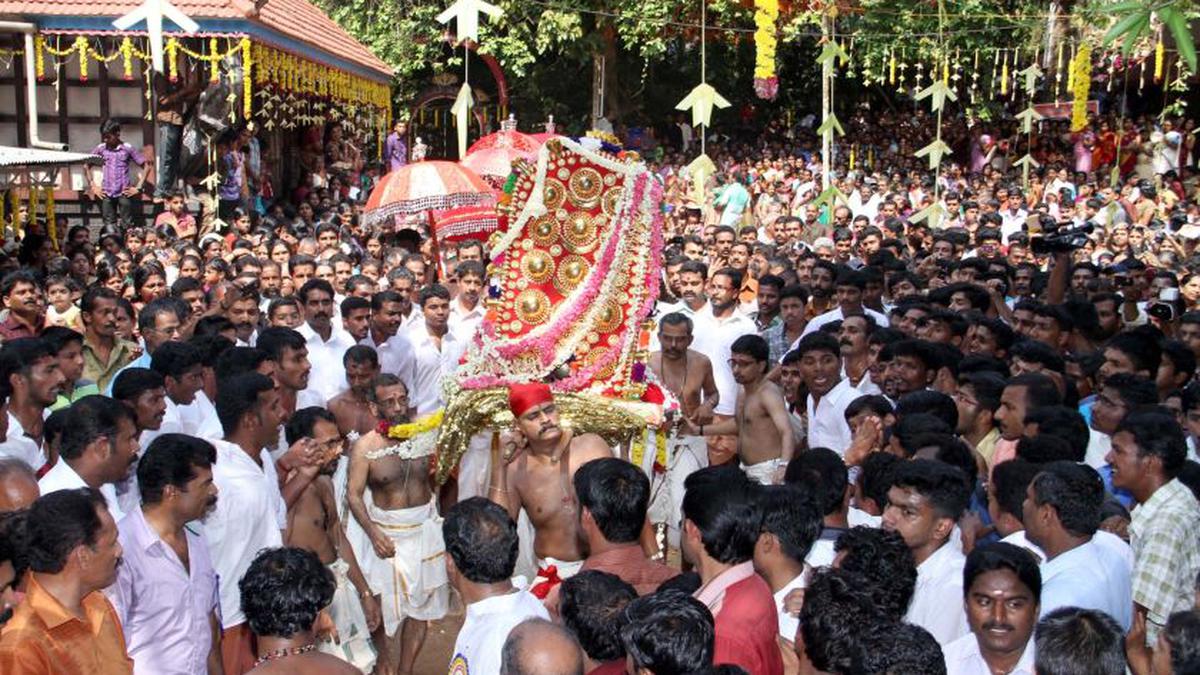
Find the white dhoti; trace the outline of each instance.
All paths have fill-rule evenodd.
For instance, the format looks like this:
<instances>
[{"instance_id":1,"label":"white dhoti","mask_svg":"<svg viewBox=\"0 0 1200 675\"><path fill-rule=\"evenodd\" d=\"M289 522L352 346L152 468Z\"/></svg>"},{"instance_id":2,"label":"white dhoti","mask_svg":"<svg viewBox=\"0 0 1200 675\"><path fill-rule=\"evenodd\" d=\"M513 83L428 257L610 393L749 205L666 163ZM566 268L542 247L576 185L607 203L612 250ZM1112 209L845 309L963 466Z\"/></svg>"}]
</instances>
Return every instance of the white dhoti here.
<instances>
[{"instance_id":1,"label":"white dhoti","mask_svg":"<svg viewBox=\"0 0 1200 675\"><path fill-rule=\"evenodd\" d=\"M337 585L333 599L329 607L329 612L337 631L337 641L323 641L319 643L320 651L337 657L356 667L363 672L369 672L373 669L377 655L370 638L368 625L357 590L347 576L349 568L349 564L339 559L327 566L333 574Z\"/></svg>"},{"instance_id":2,"label":"white dhoti","mask_svg":"<svg viewBox=\"0 0 1200 675\"><path fill-rule=\"evenodd\" d=\"M444 617L448 609L449 589L444 560L445 550L441 527L442 521L432 500L429 504L397 510L387 510L377 507L372 500L366 502L368 515L380 530L394 542L395 553L391 558L381 559L371 550L364 571L372 590L380 594L384 624L388 634L392 635L405 617L420 620L435 620Z\"/></svg>"},{"instance_id":3,"label":"white dhoti","mask_svg":"<svg viewBox=\"0 0 1200 675\"><path fill-rule=\"evenodd\" d=\"M741 468L751 480L762 485L771 485L775 483L775 479L776 473L784 464L782 459L773 459L751 465L741 463Z\"/></svg>"},{"instance_id":4,"label":"white dhoti","mask_svg":"<svg viewBox=\"0 0 1200 675\"><path fill-rule=\"evenodd\" d=\"M669 462L665 473L655 473L652 466L647 473L651 480L651 497L648 512L648 519L653 523L665 523L667 527L667 535L670 546L678 549L682 522L682 503L684 495L684 480L695 471L708 465L707 445L703 437L671 435L668 438Z\"/></svg>"}]
</instances>

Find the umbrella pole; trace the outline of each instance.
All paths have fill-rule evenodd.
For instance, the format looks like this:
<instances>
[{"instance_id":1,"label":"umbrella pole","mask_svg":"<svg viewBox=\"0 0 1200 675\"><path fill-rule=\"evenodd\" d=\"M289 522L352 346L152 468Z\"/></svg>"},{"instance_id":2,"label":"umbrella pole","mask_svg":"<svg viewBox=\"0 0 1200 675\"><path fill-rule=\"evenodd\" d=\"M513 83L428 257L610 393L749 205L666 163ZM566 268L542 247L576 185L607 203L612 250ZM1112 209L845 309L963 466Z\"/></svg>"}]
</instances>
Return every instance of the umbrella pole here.
<instances>
[{"instance_id":1,"label":"umbrella pole","mask_svg":"<svg viewBox=\"0 0 1200 675\"><path fill-rule=\"evenodd\" d=\"M430 235L431 243L431 252L435 259L435 265L437 272L438 283L444 283L446 276L445 268L440 249L439 243L437 237L433 211L426 211L427 217L427 227Z\"/></svg>"}]
</instances>

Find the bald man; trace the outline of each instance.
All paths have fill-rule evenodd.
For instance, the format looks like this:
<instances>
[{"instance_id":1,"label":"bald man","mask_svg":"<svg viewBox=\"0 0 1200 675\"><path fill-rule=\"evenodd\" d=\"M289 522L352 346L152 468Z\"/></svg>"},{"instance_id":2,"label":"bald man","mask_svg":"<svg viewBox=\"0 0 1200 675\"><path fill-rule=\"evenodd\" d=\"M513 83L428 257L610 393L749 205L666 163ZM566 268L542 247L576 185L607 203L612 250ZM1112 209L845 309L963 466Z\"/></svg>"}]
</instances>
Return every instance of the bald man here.
<instances>
[{"instance_id":1,"label":"bald man","mask_svg":"<svg viewBox=\"0 0 1200 675\"><path fill-rule=\"evenodd\" d=\"M40 495L36 476L34 472L24 461L12 458L0 458L0 513L4 513L28 508Z\"/></svg>"},{"instance_id":2,"label":"bald man","mask_svg":"<svg viewBox=\"0 0 1200 675\"><path fill-rule=\"evenodd\" d=\"M564 628L544 619L533 618L523 621L511 630L503 646L500 675L583 675L584 662L583 653L576 639Z\"/></svg>"}]
</instances>

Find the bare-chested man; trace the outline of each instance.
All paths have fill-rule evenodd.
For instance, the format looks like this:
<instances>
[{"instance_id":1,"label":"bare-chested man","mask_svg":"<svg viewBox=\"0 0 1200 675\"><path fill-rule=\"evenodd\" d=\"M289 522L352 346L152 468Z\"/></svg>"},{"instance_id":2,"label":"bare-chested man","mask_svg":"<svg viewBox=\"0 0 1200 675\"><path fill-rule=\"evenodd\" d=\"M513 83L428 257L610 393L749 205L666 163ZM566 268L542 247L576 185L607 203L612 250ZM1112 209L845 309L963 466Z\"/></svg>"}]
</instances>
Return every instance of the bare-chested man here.
<instances>
[{"instance_id":1,"label":"bare-chested man","mask_svg":"<svg viewBox=\"0 0 1200 675\"><path fill-rule=\"evenodd\" d=\"M506 434L503 443L493 445L488 498L507 509L514 521L525 510L535 530L533 548L538 559L539 575L530 590L543 599L559 581L578 572L586 555L578 528L578 508L572 481L578 468L592 459L613 456L612 450L602 438L594 434L575 434L561 427L558 413L550 388L542 382L510 386L509 403L516 422L514 432ZM506 462L501 448L510 453Z\"/></svg>"},{"instance_id":2,"label":"bare-chested man","mask_svg":"<svg viewBox=\"0 0 1200 675\"><path fill-rule=\"evenodd\" d=\"M339 431L352 442L373 430L379 421L371 402L373 381L381 373L378 357L374 348L363 345L356 345L345 352L343 359L348 389L329 400L327 406L336 418Z\"/></svg>"},{"instance_id":3,"label":"bare-chested man","mask_svg":"<svg viewBox=\"0 0 1200 675\"><path fill-rule=\"evenodd\" d=\"M784 471L794 452L794 438L782 392L776 385L767 379L769 348L765 340L759 335L746 335L736 339L731 347L730 362L739 390L734 420L703 426L689 424L690 430L705 435L738 434L738 452L742 468L750 478L762 484L781 483Z\"/></svg>"},{"instance_id":4,"label":"bare-chested man","mask_svg":"<svg viewBox=\"0 0 1200 675\"><path fill-rule=\"evenodd\" d=\"M305 548L314 552L333 574L337 583L336 592L330 607L330 614L337 631L336 642L321 642L320 649L345 660L365 672L369 672L377 659L369 634L378 629L381 622L379 602L372 591L343 532L339 516L331 478L346 444L332 413L320 407L309 407L296 411L285 426L287 443L294 444L302 439L309 439L324 460L317 474L288 509L285 545Z\"/></svg>"},{"instance_id":5,"label":"bare-chested man","mask_svg":"<svg viewBox=\"0 0 1200 675\"><path fill-rule=\"evenodd\" d=\"M348 503L355 522L369 541L358 548L372 591L381 596L384 630L375 636L382 668L377 667L376 673L411 674L427 631L428 621L442 618L448 609L448 583L443 559L444 545L430 477L430 462L436 445L436 429L404 439L389 438L373 429L353 444L348 481ZM379 374L373 385L373 402L378 413L391 426L408 423L408 391L397 375Z\"/></svg>"},{"instance_id":6,"label":"bare-chested man","mask_svg":"<svg viewBox=\"0 0 1200 675\"><path fill-rule=\"evenodd\" d=\"M680 402L682 417L697 425L711 425L719 394L709 357L689 348L693 340L693 322L682 313L675 312L663 316L659 323L658 335L661 351L652 353L649 358L649 364L660 385ZM649 510L650 520L655 523L666 522L669 545L678 547L682 516L683 484L689 474L708 465L707 447L703 438L682 435L673 430L668 440L669 458L664 484L656 484L652 490L653 500Z\"/></svg>"}]
</instances>

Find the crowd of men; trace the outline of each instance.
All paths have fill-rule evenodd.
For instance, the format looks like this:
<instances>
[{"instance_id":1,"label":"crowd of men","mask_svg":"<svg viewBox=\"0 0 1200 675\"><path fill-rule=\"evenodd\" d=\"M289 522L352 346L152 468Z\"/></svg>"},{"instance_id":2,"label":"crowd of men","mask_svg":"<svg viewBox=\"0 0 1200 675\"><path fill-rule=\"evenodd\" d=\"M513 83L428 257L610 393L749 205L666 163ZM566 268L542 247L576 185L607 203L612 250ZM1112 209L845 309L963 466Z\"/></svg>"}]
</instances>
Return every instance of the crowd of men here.
<instances>
[{"instance_id":1,"label":"crowd of men","mask_svg":"<svg viewBox=\"0 0 1200 675\"><path fill-rule=\"evenodd\" d=\"M879 673L1200 673L1200 384L1200 272L1195 158L1176 151L1174 165L1110 185L1107 174L1049 162L1029 186L989 161L939 175L834 166L844 199L825 209L814 204L825 172L817 154L767 136L760 146L710 145L722 172L702 203L693 202L687 175L670 159L651 165L666 184L667 245L648 368L674 411L652 434L667 450L635 467L629 451L566 425L544 383L510 387L514 428L470 457L488 467L483 486L432 480L433 444L387 430L421 421L444 406L443 389L486 313L484 242L439 247L416 231L365 228L343 192L312 186L296 203L226 205L224 230L197 228L182 195L169 191L153 227L60 228L61 243L31 222L16 257L0 259L0 413L0 673L414 673L430 628L461 608L465 614L446 668L454 674ZM915 219L934 204L943 217Z\"/></svg>"}]
</instances>

